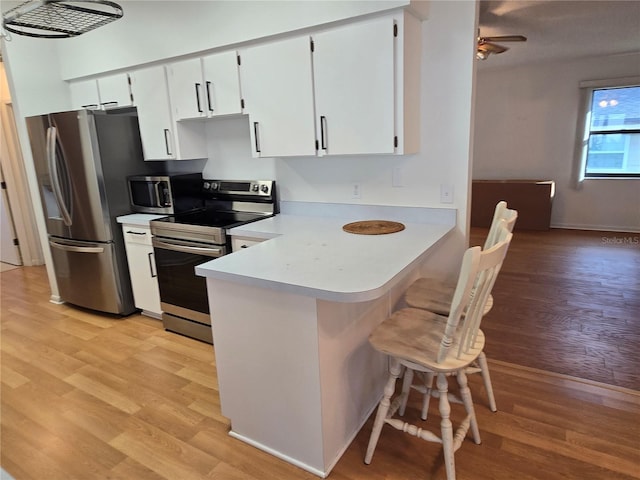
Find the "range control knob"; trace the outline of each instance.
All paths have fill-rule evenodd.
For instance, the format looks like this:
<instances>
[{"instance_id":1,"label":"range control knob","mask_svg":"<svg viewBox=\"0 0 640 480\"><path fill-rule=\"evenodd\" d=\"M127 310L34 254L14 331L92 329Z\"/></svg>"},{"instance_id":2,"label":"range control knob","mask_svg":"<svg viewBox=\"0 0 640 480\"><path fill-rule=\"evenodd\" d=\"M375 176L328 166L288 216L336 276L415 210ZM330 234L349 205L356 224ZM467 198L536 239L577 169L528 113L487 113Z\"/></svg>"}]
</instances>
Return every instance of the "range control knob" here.
<instances>
[{"instance_id":1,"label":"range control knob","mask_svg":"<svg viewBox=\"0 0 640 480\"><path fill-rule=\"evenodd\" d=\"M210 189L213 190L217 190L219 186L217 182L212 182L210 185Z\"/></svg>"},{"instance_id":2,"label":"range control knob","mask_svg":"<svg viewBox=\"0 0 640 480\"><path fill-rule=\"evenodd\" d=\"M268 193L269 189L268 185L264 184L261 187L261 191L264 193Z\"/></svg>"},{"instance_id":3,"label":"range control knob","mask_svg":"<svg viewBox=\"0 0 640 480\"><path fill-rule=\"evenodd\" d=\"M252 191L254 192L258 192L259 188L259 185L257 184L253 184L252 187Z\"/></svg>"},{"instance_id":4,"label":"range control knob","mask_svg":"<svg viewBox=\"0 0 640 480\"><path fill-rule=\"evenodd\" d=\"M203 184L203 189L205 190L209 190L211 185L210 184L210 183L205 181Z\"/></svg>"}]
</instances>

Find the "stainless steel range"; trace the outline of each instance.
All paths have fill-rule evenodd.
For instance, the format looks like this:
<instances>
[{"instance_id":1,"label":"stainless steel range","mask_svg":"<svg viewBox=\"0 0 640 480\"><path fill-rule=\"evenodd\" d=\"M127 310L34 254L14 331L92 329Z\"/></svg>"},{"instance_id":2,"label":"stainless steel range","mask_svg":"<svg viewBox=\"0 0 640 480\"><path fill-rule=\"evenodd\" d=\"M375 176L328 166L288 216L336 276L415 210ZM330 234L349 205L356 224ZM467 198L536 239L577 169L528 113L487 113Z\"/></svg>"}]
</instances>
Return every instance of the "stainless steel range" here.
<instances>
[{"instance_id":1,"label":"stainless steel range","mask_svg":"<svg viewBox=\"0 0 640 480\"><path fill-rule=\"evenodd\" d=\"M230 228L266 218L277 213L275 181L249 181L203 180L202 193L205 199L205 208L156 220L150 222L160 293L163 322L165 329L213 344L205 278L195 275L195 267L212 259L231 253L231 239L227 232Z\"/></svg>"}]
</instances>

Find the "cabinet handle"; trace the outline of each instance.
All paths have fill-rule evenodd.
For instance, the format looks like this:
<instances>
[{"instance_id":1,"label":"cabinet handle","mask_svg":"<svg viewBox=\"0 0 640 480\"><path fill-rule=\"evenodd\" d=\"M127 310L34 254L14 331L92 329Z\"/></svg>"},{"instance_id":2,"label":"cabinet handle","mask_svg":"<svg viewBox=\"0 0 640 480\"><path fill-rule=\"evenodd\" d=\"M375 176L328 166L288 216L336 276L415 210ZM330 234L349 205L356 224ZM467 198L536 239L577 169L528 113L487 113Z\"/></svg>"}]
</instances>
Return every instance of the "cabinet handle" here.
<instances>
[{"instance_id":1,"label":"cabinet handle","mask_svg":"<svg viewBox=\"0 0 640 480\"><path fill-rule=\"evenodd\" d=\"M245 249L249 247L248 245L244 244L239 248L244 249Z\"/></svg>"},{"instance_id":2,"label":"cabinet handle","mask_svg":"<svg viewBox=\"0 0 640 480\"><path fill-rule=\"evenodd\" d=\"M85 105L81 105L81 108L86 109L96 109L100 106L97 104L87 104Z\"/></svg>"},{"instance_id":3,"label":"cabinet handle","mask_svg":"<svg viewBox=\"0 0 640 480\"><path fill-rule=\"evenodd\" d=\"M142 232L132 231L130 230L126 232L127 234L142 235L146 235L146 232Z\"/></svg>"},{"instance_id":4,"label":"cabinet handle","mask_svg":"<svg viewBox=\"0 0 640 480\"><path fill-rule=\"evenodd\" d=\"M210 87L211 89L212 82L208 81L206 81L206 94L207 98L208 108L210 112L214 112L214 109L212 105Z\"/></svg>"},{"instance_id":5,"label":"cabinet handle","mask_svg":"<svg viewBox=\"0 0 640 480\"><path fill-rule=\"evenodd\" d=\"M326 151L327 149L327 143L325 139L326 135L326 117L324 116L320 116L321 137L321 149L322 149Z\"/></svg>"},{"instance_id":6,"label":"cabinet handle","mask_svg":"<svg viewBox=\"0 0 640 480\"><path fill-rule=\"evenodd\" d=\"M110 105L113 106L118 106L118 102L116 101L110 101L108 102L101 102L100 105L103 105L101 106L106 107Z\"/></svg>"},{"instance_id":7,"label":"cabinet handle","mask_svg":"<svg viewBox=\"0 0 640 480\"><path fill-rule=\"evenodd\" d=\"M167 155L173 155L173 154L170 150L169 142L169 138L170 130L168 129L164 129L164 134L166 151Z\"/></svg>"},{"instance_id":8,"label":"cabinet handle","mask_svg":"<svg viewBox=\"0 0 640 480\"><path fill-rule=\"evenodd\" d=\"M151 276L152 278L157 277L157 272L155 272L153 267L154 263L153 258L153 253L151 252L149 253L148 254L148 259Z\"/></svg>"},{"instance_id":9,"label":"cabinet handle","mask_svg":"<svg viewBox=\"0 0 640 480\"><path fill-rule=\"evenodd\" d=\"M197 109L199 113L202 113L203 111L201 107L200 98L200 90L201 84L199 83L195 83L196 98L197 104Z\"/></svg>"},{"instance_id":10,"label":"cabinet handle","mask_svg":"<svg viewBox=\"0 0 640 480\"><path fill-rule=\"evenodd\" d=\"M259 153L261 152L259 143L258 124L260 122L254 122L254 128L255 146L256 152Z\"/></svg>"}]
</instances>

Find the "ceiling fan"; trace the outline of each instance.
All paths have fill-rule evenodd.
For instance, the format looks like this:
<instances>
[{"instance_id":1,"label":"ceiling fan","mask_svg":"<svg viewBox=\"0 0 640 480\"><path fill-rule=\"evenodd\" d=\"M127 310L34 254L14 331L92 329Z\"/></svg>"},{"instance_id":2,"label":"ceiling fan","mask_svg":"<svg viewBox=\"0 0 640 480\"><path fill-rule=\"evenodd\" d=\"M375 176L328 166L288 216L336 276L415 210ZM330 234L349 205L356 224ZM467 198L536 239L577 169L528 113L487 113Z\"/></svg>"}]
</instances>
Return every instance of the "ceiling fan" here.
<instances>
[{"instance_id":1,"label":"ceiling fan","mask_svg":"<svg viewBox=\"0 0 640 480\"><path fill-rule=\"evenodd\" d=\"M497 54L502 53L508 50L509 48L492 42L523 42L527 40L526 36L518 35L511 35L491 36L483 37L478 34L477 43L476 58L482 60L487 59L490 54Z\"/></svg>"}]
</instances>

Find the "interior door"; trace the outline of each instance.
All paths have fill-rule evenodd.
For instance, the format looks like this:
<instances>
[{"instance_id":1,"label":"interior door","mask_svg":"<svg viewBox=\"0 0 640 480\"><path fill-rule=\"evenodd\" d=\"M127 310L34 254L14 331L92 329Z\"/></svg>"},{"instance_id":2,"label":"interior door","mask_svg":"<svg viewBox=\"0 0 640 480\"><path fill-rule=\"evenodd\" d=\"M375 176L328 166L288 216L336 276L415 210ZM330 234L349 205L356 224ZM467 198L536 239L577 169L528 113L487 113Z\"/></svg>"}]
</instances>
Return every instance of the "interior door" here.
<instances>
[{"instance_id":1,"label":"interior door","mask_svg":"<svg viewBox=\"0 0 640 480\"><path fill-rule=\"evenodd\" d=\"M22 265L21 257L19 249L14 240L16 236L12 218L6 193L6 188L2 188L0 199L0 261L14 265ZM4 178L0 167L0 180L4 186Z\"/></svg>"}]
</instances>

